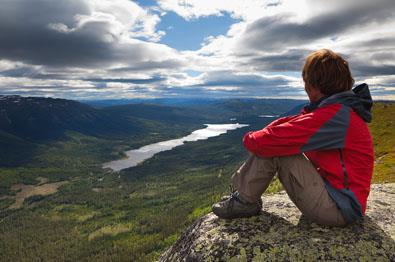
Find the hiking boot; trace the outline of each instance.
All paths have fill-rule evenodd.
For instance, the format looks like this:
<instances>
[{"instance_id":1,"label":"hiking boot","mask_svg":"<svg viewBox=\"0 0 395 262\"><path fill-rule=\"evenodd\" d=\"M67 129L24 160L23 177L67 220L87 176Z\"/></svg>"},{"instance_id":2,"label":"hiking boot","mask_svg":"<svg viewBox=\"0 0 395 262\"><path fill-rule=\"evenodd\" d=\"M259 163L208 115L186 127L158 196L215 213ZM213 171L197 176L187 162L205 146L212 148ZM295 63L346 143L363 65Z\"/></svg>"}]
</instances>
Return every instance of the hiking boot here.
<instances>
[{"instance_id":1,"label":"hiking boot","mask_svg":"<svg viewBox=\"0 0 395 262\"><path fill-rule=\"evenodd\" d=\"M231 197L231 195L225 195L221 197L220 202L225 201ZM262 198L259 198L258 201L258 203L262 209L263 203Z\"/></svg>"},{"instance_id":2,"label":"hiking boot","mask_svg":"<svg viewBox=\"0 0 395 262\"><path fill-rule=\"evenodd\" d=\"M255 203L251 203L245 200L241 197L237 191L233 193L225 200L217 203L212 206L212 210L214 214L221 218L225 218L230 219L235 218L248 217L255 216L259 214L261 209L261 206L258 201Z\"/></svg>"},{"instance_id":3,"label":"hiking boot","mask_svg":"<svg viewBox=\"0 0 395 262\"><path fill-rule=\"evenodd\" d=\"M225 195L221 197L220 202L225 201L231 197L233 193L234 194L236 192L237 192L235 188L231 185L229 185L229 189L230 193L229 195ZM259 198L258 201L259 204L262 209L263 204L262 199L262 198Z\"/></svg>"}]
</instances>

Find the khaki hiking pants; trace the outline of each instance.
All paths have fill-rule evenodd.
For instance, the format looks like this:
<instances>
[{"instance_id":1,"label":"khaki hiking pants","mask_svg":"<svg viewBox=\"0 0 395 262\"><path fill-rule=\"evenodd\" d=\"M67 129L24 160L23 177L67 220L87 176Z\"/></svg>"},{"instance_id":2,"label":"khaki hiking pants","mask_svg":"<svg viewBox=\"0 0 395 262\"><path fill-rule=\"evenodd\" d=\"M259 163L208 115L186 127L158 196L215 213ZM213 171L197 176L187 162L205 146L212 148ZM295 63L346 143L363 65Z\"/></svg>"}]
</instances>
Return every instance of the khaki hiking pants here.
<instances>
[{"instance_id":1,"label":"khaki hiking pants","mask_svg":"<svg viewBox=\"0 0 395 262\"><path fill-rule=\"evenodd\" d=\"M265 191L276 174L286 191L291 200L306 217L317 224L335 226L341 226L347 224L336 204L329 195L325 187L325 182L307 157L303 154L287 156L266 158L262 158L250 153L249 157L232 176L232 182L235 189L237 189L242 197L251 202L257 201Z\"/></svg>"}]
</instances>

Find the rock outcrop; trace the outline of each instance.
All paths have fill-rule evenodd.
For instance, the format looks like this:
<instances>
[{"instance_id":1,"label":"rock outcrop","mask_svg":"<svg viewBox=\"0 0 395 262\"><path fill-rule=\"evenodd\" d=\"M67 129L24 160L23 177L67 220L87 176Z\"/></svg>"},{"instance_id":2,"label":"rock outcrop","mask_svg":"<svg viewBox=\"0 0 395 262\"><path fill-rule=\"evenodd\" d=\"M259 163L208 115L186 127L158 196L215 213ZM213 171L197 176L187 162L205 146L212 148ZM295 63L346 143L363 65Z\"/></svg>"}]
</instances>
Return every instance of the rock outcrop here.
<instances>
[{"instance_id":1,"label":"rock outcrop","mask_svg":"<svg viewBox=\"0 0 395 262\"><path fill-rule=\"evenodd\" d=\"M186 230L173 246L160 257L160 261L315 261L319 260L330 261L395 261L395 184L386 184L382 185L372 185L372 190L369 199L366 215L363 221L341 228L319 226L306 220L284 192L263 196L263 210L261 216L231 220L218 219L212 212L201 218Z\"/></svg>"}]
</instances>

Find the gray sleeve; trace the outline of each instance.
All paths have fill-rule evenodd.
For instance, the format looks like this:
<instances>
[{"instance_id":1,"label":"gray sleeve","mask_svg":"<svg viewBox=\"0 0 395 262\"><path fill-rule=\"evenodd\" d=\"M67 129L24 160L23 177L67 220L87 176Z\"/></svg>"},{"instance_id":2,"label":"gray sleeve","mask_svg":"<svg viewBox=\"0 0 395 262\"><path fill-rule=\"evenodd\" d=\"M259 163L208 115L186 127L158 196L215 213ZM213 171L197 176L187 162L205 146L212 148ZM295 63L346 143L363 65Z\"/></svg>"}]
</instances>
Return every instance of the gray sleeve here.
<instances>
[{"instance_id":1,"label":"gray sleeve","mask_svg":"<svg viewBox=\"0 0 395 262\"><path fill-rule=\"evenodd\" d=\"M316 133L313 134L309 139L306 144L301 147L301 152L316 150L333 149L340 148L344 148L345 140L346 133L349 126L350 118L350 108L342 104L342 107L337 111L335 115L321 126Z\"/></svg>"}]
</instances>

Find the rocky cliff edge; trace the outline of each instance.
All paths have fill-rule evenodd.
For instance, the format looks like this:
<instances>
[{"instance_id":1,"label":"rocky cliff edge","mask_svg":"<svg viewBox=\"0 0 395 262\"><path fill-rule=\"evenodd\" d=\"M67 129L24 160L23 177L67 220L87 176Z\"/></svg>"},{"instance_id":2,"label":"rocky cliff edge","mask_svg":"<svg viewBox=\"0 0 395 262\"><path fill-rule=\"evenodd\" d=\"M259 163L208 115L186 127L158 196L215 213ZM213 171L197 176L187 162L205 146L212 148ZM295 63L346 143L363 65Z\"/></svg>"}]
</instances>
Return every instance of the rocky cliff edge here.
<instances>
[{"instance_id":1,"label":"rocky cliff edge","mask_svg":"<svg viewBox=\"0 0 395 262\"><path fill-rule=\"evenodd\" d=\"M395 184L372 185L364 221L341 228L319 226L306 220L284 192L263 196L263 209L262 214L256 217L231 220L218 219L212 212L198 220L185 231L172 247L171 247L160 257L159 261L315 261L319 260L330 261L395 261Z\"/></svg>"}]
</instances>

